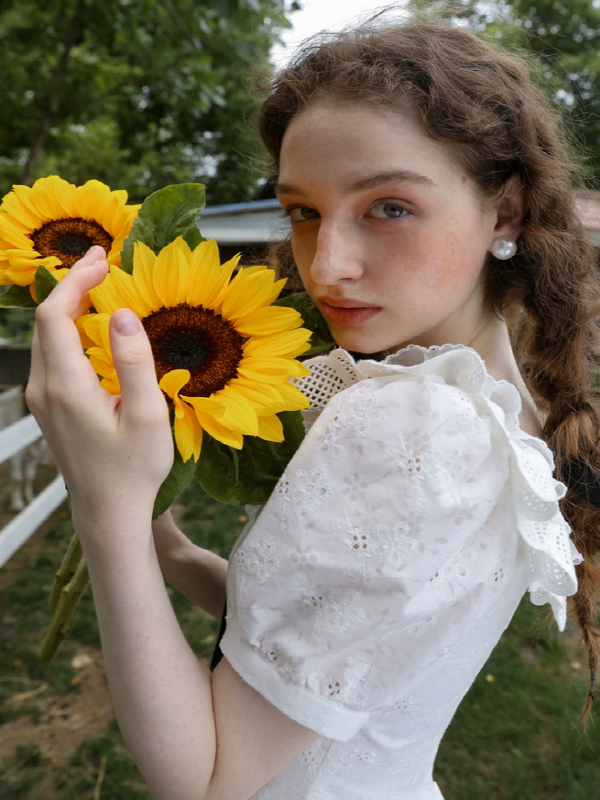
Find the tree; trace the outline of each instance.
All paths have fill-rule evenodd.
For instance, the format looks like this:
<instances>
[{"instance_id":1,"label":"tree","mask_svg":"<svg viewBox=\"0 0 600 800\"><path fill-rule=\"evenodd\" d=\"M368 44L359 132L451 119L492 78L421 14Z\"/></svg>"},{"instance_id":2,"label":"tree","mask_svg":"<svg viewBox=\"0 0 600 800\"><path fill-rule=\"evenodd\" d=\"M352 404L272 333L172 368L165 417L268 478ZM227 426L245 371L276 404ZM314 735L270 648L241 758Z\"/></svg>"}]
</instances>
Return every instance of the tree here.
<instances>
[{"instance_id":1,"label":"tree","mask_svg":"<svg viewBox=\"0 0 600 800\"><path fill-rule=\"evenodd\" d=\"M600 0L503 0L482 1L478 0L461 0L465 10L456 14L456 3L409 0L409 6L424 12L459 18L475 33L488 41L495 41L511 50L531 54L538 69L538 76L556 109L563 115L589 187L596 187L600 174Z\"/></svg>"},{"instance_id":2,"label":"tree","mask_svg":"<svg viewBox=\"0 0 600 800\"><path fill-rule=\"evenodd\" d=\"M285 0L211 0L203 3L185 0L4 0L0 17L0 105L6 123L0 127L0 190L4 195L13 183L31 183L41 175L58 174L77 185L93 177L128 191L132 202L139 202L152 191L173 182L200 181L207 183L209 203L248 200L257 192L257 177L251 158L259 151L249 120L255 104L248 86L252 71L265 62L281 28L289 27Z\"/></svg>"},{"instance_id":3,"label":"tree","mask_svg":"<svg viewBox=\"0 0 600 800\"><path fill-rule=\"evenodd\" d=\"M555 0L513 0L500 6L496 14L478 13L476 20L485 35L490 35L505 45L529 51L537 60L552 100L563 114L591 186L595 186L600 175L600 0L568 0L568 3Z\"/></svg>"}]
</instances>

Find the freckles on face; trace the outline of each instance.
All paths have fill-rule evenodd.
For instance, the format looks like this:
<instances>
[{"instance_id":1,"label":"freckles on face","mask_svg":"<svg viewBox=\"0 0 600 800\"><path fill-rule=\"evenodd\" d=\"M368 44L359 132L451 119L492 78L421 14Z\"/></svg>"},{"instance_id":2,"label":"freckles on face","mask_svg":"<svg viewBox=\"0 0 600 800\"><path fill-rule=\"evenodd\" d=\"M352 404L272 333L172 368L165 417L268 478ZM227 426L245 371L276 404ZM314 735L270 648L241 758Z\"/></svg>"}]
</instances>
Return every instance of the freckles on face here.
<instances>
[{"instance_id":1,"label":"freckles on face","mask_svg":"<svg viewBox=\"0 0 600 800\"><path fill-rule=\"evenodd\" d=\"M326 317L337 344L361 352L374 352L411 342L446 343L427 340L428 335L460 339L461 332L455 323L477 288L493 225L493 215L481 208L477 190L440 143L434 142L407 113L355 104L328 104L323 101L307 108L290 123L282 144L278 198L292 220L294 255L307 290ZM352 315L336 314L334 322L327 314L327 304L332 300L340 302L348 301L381 309L358 323L351 321Z\"/></svg>"}]
</instances>

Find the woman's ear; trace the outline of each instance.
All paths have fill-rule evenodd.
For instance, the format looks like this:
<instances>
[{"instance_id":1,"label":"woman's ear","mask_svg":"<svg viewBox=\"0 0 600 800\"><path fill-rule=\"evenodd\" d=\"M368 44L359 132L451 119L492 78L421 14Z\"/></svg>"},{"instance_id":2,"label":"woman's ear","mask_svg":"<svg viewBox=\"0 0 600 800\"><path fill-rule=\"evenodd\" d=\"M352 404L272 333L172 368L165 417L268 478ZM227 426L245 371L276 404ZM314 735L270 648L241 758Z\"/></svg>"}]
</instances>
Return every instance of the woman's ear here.
<instances>
[{"instance_id":1,"label":"woman's ear","mask_svg":"<svg viewBox=\"0 0 600 800\"><path fill-rule=\"evenodd\" d=\"M497 221L494 230L494 237L507 237L516 242L522 231L522 220L526 212L526 196L520 175L516 172L506 182L497 207Z\"/></svg>"}]
</instances>

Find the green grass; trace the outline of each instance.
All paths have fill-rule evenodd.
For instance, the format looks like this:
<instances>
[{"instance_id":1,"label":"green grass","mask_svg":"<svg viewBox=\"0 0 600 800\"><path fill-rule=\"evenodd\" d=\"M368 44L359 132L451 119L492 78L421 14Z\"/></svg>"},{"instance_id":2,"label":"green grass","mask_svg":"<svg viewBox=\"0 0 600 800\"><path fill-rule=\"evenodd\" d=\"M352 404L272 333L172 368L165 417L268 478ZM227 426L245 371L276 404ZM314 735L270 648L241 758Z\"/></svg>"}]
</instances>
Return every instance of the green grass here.
<instances>
[{"instance_id":1,"label":"green grass","mask_svg":"<svg viewBox=\"0 0 600 800\"><path fill-rule=\"evenodd\" d=\"M459 708L442 742L436 765L436 777L449 800L585 800L600 796L600 725L590 724L587 736L574 727L587 693L586 666L582 653L577 656L582 669L572 669L576 658L545 625L546 610L534 607L526 595L512 622ZM522 656L525 651L531 657L525 661ZM493 675L493 683L485 679Z\"/></svg>"},{"instance_id":2,"label":"green grass","mask_svg":"<svg viewBox=\"0 0 600 800\"><path fill-rule=\"evenodd\" d=\"M4 706L4 701L16 693L31 690L46 682L50 685L44 696L61 696L79 691L79 687L70 685L76 673L69 663L81 646L100 646L97 622L89 587L75 610L69 635L50 664L41 663L37 657L37 649L51 617L47 601L54 574L73 531L71 523L66 520L47 536L47 546L31 566L0 599L0 725L18 717L29 716L35 724L40 712L36 705ZM82 744L72 759L69 768L55 775L53 796L39 794L37 787L48 766L36 748L19 748L7 763L0 765L0 800L91 800L102 758L106 758L106 771L102 787L102 800L150 800L150 795L122 740L117 724L113 721L102 738ZM197 484L192 484L182 496L186 507L183 526L188 536L200 546L210 548L226 557L244 525L244 509L220 504L205 495ZM194 652L209 661L213 651L220 624L169 587L168 592L181 625Z\"/></svg>"},{"instance_id":3,"label":"green grass","mask_svg":"<svg viewBox=\"0 0 600 800\"><path fill-rule=\"evenodd\" d=\"M566 637L548 632L543 622L547 610L534 607L525 597L513 621L459 709L444 738L436 764L435 776L447 800L591 800L600 795L600 726L591 724L587 738L573 728L587 691L585 659L564 646ZM69 636L50 665L40 663L35 653L50 616L47 598L53 575L73 530L67 521L54 530L43 553L0 600L0 722L25 714L36 720L36 706L3 706L2 701L11 695L49 682L48 693L58 697L80 689L70 683L75 674L69 661L82 645L99 646L97 623L89 589L78 606ZM100 766L106 764L101 800L150 800L149 793L122 740L117 724L112 722L101 738L85 742L75 753L68 768L53 775L53 794L39 792L43 776L48 776L48 766L35 746L19 749L0 770L0 800L92 800ZM243 526L244 509L218 504L206 496L196 484L184 492L184 529L193 541L226 557ZM179 620L194 652L209 660L220 625L176 593L168 590ZM572 661L582 662L579 670L572 668Z\"/></svg>"}]
</instances>

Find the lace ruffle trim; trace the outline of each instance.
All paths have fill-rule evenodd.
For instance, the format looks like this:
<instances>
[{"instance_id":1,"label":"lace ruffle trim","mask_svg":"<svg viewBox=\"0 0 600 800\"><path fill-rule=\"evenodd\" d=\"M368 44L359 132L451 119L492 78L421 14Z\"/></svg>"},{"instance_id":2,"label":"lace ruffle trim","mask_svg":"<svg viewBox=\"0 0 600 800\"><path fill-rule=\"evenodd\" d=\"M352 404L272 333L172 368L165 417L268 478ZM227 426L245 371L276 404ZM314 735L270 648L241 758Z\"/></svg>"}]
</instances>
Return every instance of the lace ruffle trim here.
<instances>
[{"instance_id":1,"label":"lace ruffle trim","mask_svg":"<svg viewBox=\"0 0 600 800\"><path fill-rule=\"evenodd\" d=\"M549 602L560 630L564 630L566 619L566 598L577 591L576 565L583 560L570 539L570 529L560 512L558 502L565 494L566 486L553 478L554 460L551 451L543 441L522 431L517 423L522 401L515 386L506 381L496 381L488 375L484 362L476 351L463 345L448 344L429 348L411 345L379 362L368 360L356 362L346 350L338 349L304 362L311 372L310 376L296 380L296 385L309 397L310 407L304 414L306 428L310 427L333 396L363 379L387 376L395 373L417 375L436 373L450 385L454 385L470 394L479 410L487 414L503 434L511 453L511 482L518 529L526 546L531 601L538 606Z\"/></svg>"}]
</instances>

